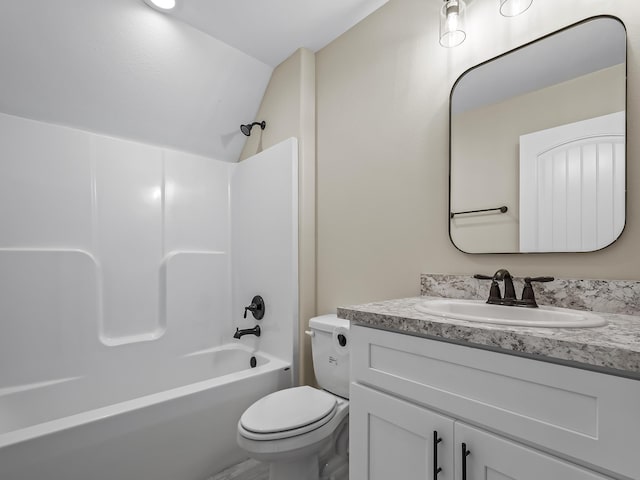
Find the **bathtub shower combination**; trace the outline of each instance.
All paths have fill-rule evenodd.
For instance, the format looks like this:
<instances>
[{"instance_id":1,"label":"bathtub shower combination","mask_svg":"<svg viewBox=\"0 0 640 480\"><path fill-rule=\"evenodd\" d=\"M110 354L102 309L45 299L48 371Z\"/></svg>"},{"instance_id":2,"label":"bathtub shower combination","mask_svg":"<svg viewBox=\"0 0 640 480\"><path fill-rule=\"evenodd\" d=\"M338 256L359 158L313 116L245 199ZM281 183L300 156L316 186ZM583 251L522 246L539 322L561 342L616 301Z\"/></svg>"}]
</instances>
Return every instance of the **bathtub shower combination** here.
<instances>
[{"instance_id":1,"label":"bathtub shower combination","mask_svg":"<svg viewBox=\"0 0 640 480\"><path fill-rule=\"evenodd\" d=\"M181 359L172 369L167 369L167 377L150 381L149 372L123 372L122 377L93 379L84 378L64 379L32 385L4 393L0 400L4 418L0 438L0 478L9 480L45 478L60 479L119 479L204 479L213 472L243 459L236 446L235 435L237 420L251 403L266 394L290 385L289 363L265 354L253 354L248 348L224 346ZM258 366L251 370L249 362L252 355L257 356Z\"/></svg>"},{"instance_id":2,"label":"bathtub shower combination","mask_svg":"<svg viewBox=\"0 0 640 480\"><path fill-rule=\"evenodd\" d=\"M297 142L292 138L236 165L166 149L0 114L0 222L0 411L0 479L7 480L61 479L66 480L201 480L247 457L236 444L237 422L244 410L263 395L291 386L295 373L297 323ZM265 298L266 314L260 321L242 317L254 294ZM236 328L251 328L260 323L262 335L233 339Z\"/></svg>"}]
</instances>

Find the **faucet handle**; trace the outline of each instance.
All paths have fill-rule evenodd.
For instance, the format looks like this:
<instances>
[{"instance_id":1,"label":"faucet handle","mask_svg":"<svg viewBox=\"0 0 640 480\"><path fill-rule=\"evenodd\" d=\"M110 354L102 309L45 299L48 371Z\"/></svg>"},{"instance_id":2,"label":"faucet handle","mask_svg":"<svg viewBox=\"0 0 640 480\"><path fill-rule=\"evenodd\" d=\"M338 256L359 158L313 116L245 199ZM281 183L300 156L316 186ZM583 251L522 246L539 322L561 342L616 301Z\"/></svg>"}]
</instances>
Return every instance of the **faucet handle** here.
<instances>
[{"instance_id":1,"label":"faucet handle","mask_svg":"<svg viewBox=\"0 0 640 480\"><path fill-rule=\"evenodd\" d=\"M527 277L524 279L525 283L538 282L550 282L555 280L555 278L553 277L548 276L545 276L541 277Z\"/></svg>"},{"instance_id":2,"label":"faucet handle","mask_svg":"<svg viewBox=\"0 0 640 480\"><path fill-rule=\"evenodd\" d=\"M494 277L480 274L474 274L474 278L482 280L491 280L491 285L489 294L489 298L487 303L491 303L497 300L501 300L501 293L500 288L498 283Z\"/></svg>"},{"instance_id":3,"label":"faucet handle","mask_svg":"<svg viewBox=\"0 0 640 480\"><path fill-rule=\"evenodd\" d=\"M536 308L538 307L535 297L535 294L532 286L532 282L549 282L554 280L554 277L525 277L524 279L525 285L522 294L522 301L525 306Z\"/></svg>"},{"instance_id":4,"label":"faucet handle","mask_svg":"<svg viewBox=\"0 0 640 480\"><path fill-rule=\"evenodd\" d=\"M483 280L493 280L493 276L489 276L481 274L475 274L473 277L473 278Z\"/></svg>"},{"instance_id":5,"label":"faucet handle","mask_svg":"<svg viewBox=\"0 0 640 480\"><path fill-rule=\"evenodd\" d=\"M255 319L260 320L264 317L265 311L265 303L263 299L259 294L253 297L250 305L244 308L244 318L247 319L247 312L250 311Z\"/></svg>"}]
</instances>

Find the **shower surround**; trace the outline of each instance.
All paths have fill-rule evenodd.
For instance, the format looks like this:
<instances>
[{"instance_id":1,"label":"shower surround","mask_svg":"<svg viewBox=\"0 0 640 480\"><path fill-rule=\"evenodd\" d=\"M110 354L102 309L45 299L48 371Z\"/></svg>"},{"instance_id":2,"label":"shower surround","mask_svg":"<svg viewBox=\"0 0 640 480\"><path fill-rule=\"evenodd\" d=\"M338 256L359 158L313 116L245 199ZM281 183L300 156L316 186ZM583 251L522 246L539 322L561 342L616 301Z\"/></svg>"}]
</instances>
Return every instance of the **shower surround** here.
<instances>
[{"instance_id":1,"label":"shower surround","mask_svg":"<svg viewBox=\"0 0 640 480\"><path fill-rule=\"evenodd\" d=\"M11 480L34 478L96 479L121 478L199 480L243 458L235 445L235 410L269 392L292 384L297 330L297 142L293 138L236 165L177 151L2 114L0 118L0 319L0 478ZM261 323L263 336L233 340L234 329L252 327L256 322L241 316L255 294L264 296L267 312ZM89 472L80 458L90 458L98 471ZM252 355L258 358L257 369L248 367ZM122 447L133 438L139 449Z\"/></svg>"}]
</instances>

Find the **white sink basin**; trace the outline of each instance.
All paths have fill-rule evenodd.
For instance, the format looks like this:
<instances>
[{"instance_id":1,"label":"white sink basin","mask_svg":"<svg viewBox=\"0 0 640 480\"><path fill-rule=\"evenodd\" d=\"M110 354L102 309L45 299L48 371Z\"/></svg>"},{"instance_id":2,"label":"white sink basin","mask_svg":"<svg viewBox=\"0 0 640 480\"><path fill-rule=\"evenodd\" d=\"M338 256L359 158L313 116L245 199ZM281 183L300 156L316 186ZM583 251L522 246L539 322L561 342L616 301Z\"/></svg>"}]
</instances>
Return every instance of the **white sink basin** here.
<instances>
[{"instance_id":1,"label":"white sink basin","mask_svg":"<svg viewBox=\"0 0 640 480\"><path fill-rule=\"evenodd\" d=\"M487 304L480 300L430 299L416 305L416 309L421 312L436 316L467 321L517 326L538 327L573 328L595 327L606 325L607 321L602 317L594 313L569 309L546 306L539 306L539 308L530 308Z\"/></svg>"}]
</instances>

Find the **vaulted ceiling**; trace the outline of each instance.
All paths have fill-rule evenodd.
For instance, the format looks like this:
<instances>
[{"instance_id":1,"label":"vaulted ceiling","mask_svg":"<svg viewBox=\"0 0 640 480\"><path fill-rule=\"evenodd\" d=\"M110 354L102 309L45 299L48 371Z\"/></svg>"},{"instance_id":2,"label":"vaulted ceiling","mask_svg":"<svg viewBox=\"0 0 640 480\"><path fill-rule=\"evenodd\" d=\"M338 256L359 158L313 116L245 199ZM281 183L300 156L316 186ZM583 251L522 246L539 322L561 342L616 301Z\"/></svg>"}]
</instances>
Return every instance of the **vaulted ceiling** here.
<instances>
[{"instance_id":1,"label":"vaulted ceiling","mask_svg":"<svg viewBox=\"0 0 640 480\"><path fill-rule=\"evenodd\" d=\"M274 67L280 63L298 48L304 47L316 52L359 22L389 0L195 0L183 0L178 2L175 11L170 14L263 62Z\"/></svg>"},{"instance_id":2,"label":"vaulted ceiling","mask_svg":"<svg viewBox=\"0 0 640 480\"><path fill-rule=\"evenodd\" d=\"M183 150L226 161L237 161L245 139L238 125L253 120L274 67L299 47L318 50L383 4L387 0L324 0L317 2L303 0L181 0L175 13L165 14L151 9L141 0L59 0L52 2L37 0L5 2L0 20L0 63L2 67L2 87L0 91L0 112Z\"/></svg>"}]
</instances>

